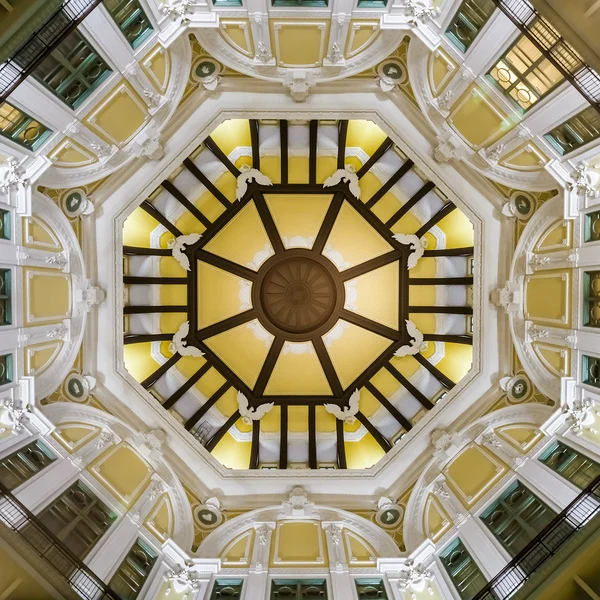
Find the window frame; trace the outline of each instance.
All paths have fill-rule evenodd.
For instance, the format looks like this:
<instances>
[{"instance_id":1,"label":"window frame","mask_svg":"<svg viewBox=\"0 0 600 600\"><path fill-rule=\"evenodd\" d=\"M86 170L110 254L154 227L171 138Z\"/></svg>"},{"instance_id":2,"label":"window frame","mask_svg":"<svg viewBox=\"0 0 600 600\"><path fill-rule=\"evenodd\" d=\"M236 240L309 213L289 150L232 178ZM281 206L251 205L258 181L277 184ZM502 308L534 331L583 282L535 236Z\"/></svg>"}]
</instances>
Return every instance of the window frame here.
<instances>
[{"instance_id":1,"label":"window frame","mask_svg":"<svg viewBox=\"0 0 600 600\"><path fill-rule=\"evenodd\" d=\"M542 134L543 139L549 144L553 151L561 157L566 157L577 151L587 147L591 144L600 140L600 115L593 106L588 105L553 127L546 133ZM563 148L552 133L562 128L569 128L569 130L574 131L573 127L570 123L581 116L590 110L597 115L599 127L597 136L584 140L576 146L568 150ZM578 133L572 133L573 137Z\"/></svg>"},{"instance_id":2,"label":"window frame","mask_svg":"<svg viewBox=\"0 0 600 600\"><path fill-rule=\"evenodd\" d=\"M62 458L46 441L36 437L35 439L19 446L17 449L11 448L9 452L0 458L0 467L4 466L5 463L25 452L33 446L43 446L43 448L37 448L50 460L37 470L32 472L29 476L21 480L15 487L9 487L3 484L10 491L14 493L18 491L23 485L31 483L36 478L57 460Z\"/></svg>"},{"instance_id":3,"label":"window frame","mask_svg":"<svg viewBox=\"0 0 600 600\"><path fill-rule=\"evenodd\" d=\"M18 146L22 150L35 154L47 141L53 135L54 131L37 118L32 116L25 110L16 105L12 100L10 102L6 100L0 104L0 107L7 106L13 110L18 112L23 121L17 128L17 133L21 135L32 123L36 123L44 130L36 141L31 145L18 140L14 133L9 135L0 130L0 138ZM0 117L5 119L14 125L14 122L6 117Z\"/></svg>"},{"instance_id":4,"label":"window frame","mask_svg":"<svg viewBox=\"0 0 600 600\"><path fill-rule=\"evenodd\" d=\"M478 0L462 0L462 1L444 28L443 35L445 39L451 43L453 47L463 54L468 53L470 49L491 19L496 11L496 6L494 5L492 10L482 23L478 30L476 26L471 27L475 34L470 43L466 46L450 29L458 22L464 6L469 2L475 2ZM468 27L466 18L462 22Z\"/></svg>"}]
</instances>

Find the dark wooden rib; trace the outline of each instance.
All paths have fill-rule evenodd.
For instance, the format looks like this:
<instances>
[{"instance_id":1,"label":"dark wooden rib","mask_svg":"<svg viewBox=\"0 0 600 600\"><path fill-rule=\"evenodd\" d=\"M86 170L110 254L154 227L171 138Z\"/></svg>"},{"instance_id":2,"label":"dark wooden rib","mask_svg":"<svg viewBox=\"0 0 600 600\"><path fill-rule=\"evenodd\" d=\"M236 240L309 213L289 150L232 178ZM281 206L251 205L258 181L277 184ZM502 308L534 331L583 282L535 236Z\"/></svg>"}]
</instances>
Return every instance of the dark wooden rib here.
<instances>
[{"instance_id":1,"label":"dark wooden rib","mask_svg":"<svg viewBox=\"0 0 600 600\"><path fill-rule=\"evenodd\" d=\"M210 370L211 366L207 361L189 379L161 405L167 410L174 406L176 402L200 380L202 376Z\"/></svg>"},{"instance_id":2,"label":"dark wooden rib","mask_svg":"<svg viewBox=\"0 0 600 600\"><path fill-rule=\"evenodd\" d=\"M190 431L220 398L233 386L228 382L226 382L221 385L191 417L185 422L185 428Z\"/></svg>"},{"instance_id":3,"label":"dark wooden rib","mask_svg":"<svg viewBox=\"0 0 600 600\"><path fill-rule=\"evenodd\" d=\"M424 334L424 341L434 341L454 343L460 344L473 345L473 337L470 335L461 335L439 334Z\"/></svg>"},{"instance_id":4,"label":"dark wooden rib","mask_svg":"<svg viewBox=\"0 0 600 600\"><path fill-rule=\"evenodd\" d=\"M123 246L123 251L124 255L129 256L172 256L172 250L167 248L147 248L131 246Z\"/></svg>"},{"instance_id":5,"label":"dark wooden rib","mask_svg":"<svg viewBox=\"0 0 600 600\"><path fill-rule=\"evenodd\" d=\"M470 306L409 306L409 313L445 314L452 314L473 315L473 308Z\"/></svg>"},{"instance_id":6,"label":"dark wooden rib","mask_svg":"<svg viewBox=\"0 0 600 600\"><path fill-rule=\"evenodd\" d=\"M263 396L266 387L271 376L282 349L285 341L283 337L276 336L271 345L255 384L253 392L256 398Z\"/></svg>"},{"instance_id":7,"label":"dark wooden rib","mask_svg":"<svg viewBox=\"0 0 600 600\"><path fill-rule=\"evenodd\" d=\"M337 465L339 469L346 469L347 465L345 448L344 431L344 421L336 418L336 436L337 444L336 442Z\"/></svg>"},{"instance_id":8,"label":"dark wooden rib","mask_svg":"<svg viewBox=\"0 0 600 600\"><path fill-rule=\"evenodd\" d=\"M312 341L315 351L333 394L337 398L341 398L343 394L343 389L328 352L327 351L321 337L315 337Z\"/></svg>"},{"instance_id":9,"label":"dark wooden rib","mask_svg":"<svg viewBox=\"0 0 600 600\"><path fill-rule=\"evenodd\" d=\"M371 382L366 382L365 387L388 411L401 426L408 432L412 427L412 423L405 417L399 411Z\"/></svg>"},{"instance_id":10,"label":"dark wooden rib","mask_svg":"<svg viewBox=\"0 0 600 600\"><path fill-rule=\"evenodd\" d=\"M123 307L123 314L140 314L163 313L186 313L188 309L187 305L163 305L157 306L129 305Z\"/></svg>"},{"instance_id":11,"label":"dark wooden rib","mask_svg":"<svg viewBox=\"0 0 600 600\"><path fill-rule=\"evenodd\" d=\"M455 383L427 360L427 359L420 354L418 354L413 357L423 366L448 390L452 389L455 385Z\"/></svg>"},{"instance_id":12,"label":"dark wooden rib","mask_svg":"<svg viewBox=\"0 0 600 600\"><path fill-rule=\"evenodd\" d=\"M260 147L259 136L259 121L255 119L250 119L249 124L250 128L250 132L252 152L252 165L254 169L260 170L260 152L259 145Z\"/></svg>"},{"instance_id":13,"label":"dark wooden rib","mask_svg":"<svg viewBox=\"0 0 600 600\"><path fill-rule=\"evenodd\" d=\"M456 206L452 202L448 202L428 221L414 234L419 238L421 237L446 216L456 209Z\"/></svg>"},{"instance_id":14,"label":"dark wooden rib","mask_svg":"<svg viewBox=\"0 0 600 600\"><path fill-rule=\"evenodd\" d=\"M212 451L225 435L228 431L236 422L240 417L239 409L230 416L226 422L214 435L206 444L205 447L209 452L213 452Z\"/></svg>"},{"instance_id":15,"label":"dark wooden rib","mask_svg":"<svg viewBox=\"0 0 600 600\"><path fill-rule=\"evenodd\" d=\"M359 314L343 308L339 317L351 323L378 335L389 339L395 341L399 340L401 337L401 333L380 323L372 320Z\"/></svg>"},{"instance_id":16,"label":"dark wooden rib","mask_svg":"<svg viewBox=\"0 0 600 600\"><path fill-rule=\"evenodd\" d=\"M202 225L207 228L211 225L211 221L178 189L171 181L165 180L161 184L164 189L169 192L172 196L178 200L180 204L186 208Z\"/></svg>"},{"instance_id":17,"label":"dark wooden rib","mask_svg":"<svg viewBox=\"0 0 600 600\"><path fill-rule=\"evenodd\" d=\"M309 128L309 183L316 184L317 164L317 147L318 125L318 120L311 120Z\"/></svg>"},{"instance_id":18,"label":"dark wooden rib","mask_svg":"<svg viewBox=\"0 0 600 600\"><path fill-rule=\"evenodd\" d=\"M360 169L357 173L358 179L362 178L379 159L393 146L393 141L388 137L387 137Z\"/></svg>"},{"instance_id":19,"label":"dark wooden rib","mask_svg":"<svg viewBox=\"0 0 600 600\"><path fill-rule=\"evenodd\" d=\"M288 461L288 405L282 405L280 409L280 445L279 468L282 469L287 469Z\"/></svg>"},{"instance_id":20,"label":"dark wooden rib","mask_svg":"<svg viewBox=\"0 0 600 600\"><path fill-rule=\"evenodd\" d=\"M144 343L158 341L171 341L175 333L162 333L158 334L126 334L124 337L124 344L126 345L136 343Z\"/></svg>"},{"instance_id":21,"label":"dark wooden rib","mask_svg":"<svg viewBox=\"0 0 600 600\"><path fill-rule=\"evenodd\" d=\"M210 150L221 163L237 178L241 173L239 169L235 166L218 146L209 135L204 141L206 148Z\"/></svg>"},{"instance_id":22,"label":"dark wooden rib","mask_svg":"<svg viewBox=\"0 0 600 600\"><path fill-rule=\"evenodd\" d=\"M255 205L272 247L276 253L284 252L285 248L268 206L262 193L257 191L254 196Z\"/></svg>"},{"instance_id":23,"label":"dark wooden rib","mask_svg":"<svg viewBox=\"0 0 600 600\"><path fill-rule=\"evenodd\" d=\"M347 269L341 272L340 275L343 281L347 281L399 260L402 256L400 252L396 250L394 250Z\"/></svg>"},{"instance_id":24,"label":"dark wooden rib","mask_svg":"<svg viewBox=\"0 0 600 600\"><path fill-rule=\"evenodd\" d=\"M238 314L213 324L199 330L196 334L197 339L204 340L234 328L251 321L257 317L258 313L255 309L251 309Z\"/></svg>"},{"instance_id":25,"label":"dark wooden rib","mask_svg":"<svg viewBox=\"0 0 600 600\"><path fill-rule=\"evenodd\" d=\"M419 401L424 408L429 409L433 408L432 402L422 393L401 373L392 365L388 363L384 367L391 375L397 379L415 399Z\"/></svg>"},{"instance_id":26,"label":"dark wooden rib","mask_svg":"<svg viewBox=\"0 0 600 600\"><path fill-rule=\"evenodd\" d=\"M183 162L184 165L194 176L221 204L227 208L232 204L228 199L200 170L193 162L190 158L185 158Z\"/></svg>"},{"instance_id":27,"label":"dark wooden rib","mask_svg":"<svg viewBox=\"0 0 600 600\"><path fill-rule=\"evenodd\" d=\"M145 389L151 388L170 368L176 364L181 357L177 352L162 365L149 376L141 382L141 386Z\"/></svg>"},{"instance_id":28,"label":"dark wooden rib","mask_svg":"<svg viewBox=\"0 0 600 600\"><path fill-rule=\"evenodd\" d=\"M318 469L316 436L316 405L308 405L308 430L309 468L314 469Z\"/></svg>"},{"instance_id":29,"label":"dark wooden rib","mask_svg":"<svg viewBox=\"0 0 600 600\"><path fill-rule=\"evenodd\" d=\"M195 254L196 259L216 267L230 273L251 281L256 280L256 272L246 267L222 257L211 253L202 249L198 249Z\"/></svg>"},{"instance_id":30,"label":"dark wooden rib","mask_svg":"<svg viewBox=\"0 0 600 600\"><path fill-rule=\"evenodd\" d=\"M124 276L123 280L124 284L133 285L187 285L187 277L153 277L131 276Z\"/></svg>"},{"instance_id":31,"label":"dark wooden rib","mask_svg":"<svg viewBox=\"0 0 600 600\"><path fill-rule=\"evenodd\" d=\"M426 257L451 257L455 256L464 257L472 256L474 252L474 247L473 246L469 247L444 249L439 249L425 250L424 255Z\"/></svg>"},{"instance_id":32,"label":"dark wooden rib","mask_svg":"<svg viewBox=\"0 0 600 600\"><path fill-rule=\"evenodd\" d=\"M386 222L387 227L391 227L414 207L424 196L435 188L435 184L432 181L427 182Z\"/></svg>"},{"instance_id":33,"label":"dark wooden rib","mask_svg":"<svg viewBox=\"0 0 600 600\"><path fill-rule=\"evenodd\" d=\"M342 193L336 193L332 200L313 245L313 252L322 253L323 250L337 218L340 210L344 201L344 197Z\"/></svg>"},{"instance_id":34,"label":"dark wooden rib","mask_svg":"<svg viewBox=\"0 0 600 600\"><path fill-rule=\"evenodd\" d=\"M345 169L345 156L346 146L348 127L348 120L340 120L338 124L338 145L337 168L340 169Z\"/></svg>"},{"instance_id":35,"label":"dark wooden rib","mask_svg":"<svg viewBox=\"0 0 600 600\"><path fill-rule=\"evenodd\" d=\"M411 168L414 164L412 160L407 159L404 163L388 181L381 186L377 192L376 191L366 204L367 208L372 208Z\"/></svg>"},{"instance_id":36,"label":"dark wooden rib","mask_svg":"<svg viewBox=\"0 0 600 600\"><path fill-rule=\"evenodd\" d=\"M140 206L140 207L162 225L171 233L176 237L182 236L182 232L174 225L153 205L146 199Z\"/></svg>"},{"instance_id":37,"label":"dark wooden rib","mask_svg":"<svg viewBox=\"0 0 600 600\"><path fill-rule=\"evenodd\" d=\"M280 140L281 162L281 184L288 184L289 165L288 154L289 156L288 145L288 122L285 120L280 120Z\"/></svg>"},{"instance_id":38,"label":"dark wooden rib","mask_svg":"<svg viewBox=\"0 0 600 600\"><path fill-rule=\"evenodd\" d=\"M392 445L366 417L359 411L356 416L360 423L364 425L367 430L373 437L380 446L386 453L392 449Z\"/></svg>"},{"instance_id":39,"label":"dark wooden rib","mask_svg":"<svg viewBox=\"0 0 600 600\"><path fill-rule=\"evenodd\" d=\"M409 285L472 285L474 277L470 276L468 277L449 277L441 278L409 278Z\"/></svg>"},{"instance_id":40,"label":"dark wooden rib","mask_svg":"<svg viewBox=\"0 0 600 600\"><path fill-rule=\"evenodd\" d=\"M259 465L260 431L260 420L254 420L252 423L252 434L251 449L249 465L249 469L253 470L258 469Z\"/></svg>"}]
</instances>

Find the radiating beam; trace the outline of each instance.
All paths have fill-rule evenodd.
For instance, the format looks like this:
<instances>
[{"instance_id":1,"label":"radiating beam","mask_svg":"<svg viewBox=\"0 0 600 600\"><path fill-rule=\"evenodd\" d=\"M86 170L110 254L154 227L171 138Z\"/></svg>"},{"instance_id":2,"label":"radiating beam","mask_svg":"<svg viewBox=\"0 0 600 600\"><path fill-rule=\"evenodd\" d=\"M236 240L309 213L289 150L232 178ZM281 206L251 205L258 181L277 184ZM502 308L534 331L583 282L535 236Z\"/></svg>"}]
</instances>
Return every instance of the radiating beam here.
<instances>
[{"instance_id":1,"label":"radiating beam","mask_svg":"<svg viewBox=\"0 0 600 600\"><path fill-rule=\"evenodd\" d=\"M308 405L308 446L309 464L309 468L314 469L318 469L316 434L316 406L312 405Z\"/></svg>"},{"instance_id":2,"label":"radiating beam","mask_svg":"<svg viewBox=\"0 0 600 600\"><path fill-rule=\"evenodd\" d=\"M338 144L337 167L339 169L345 169L345 156L346 146L348 127L348 120L340 120L338 124Z\"/></svg>"},{"instance_id":3,"label":"radiating beam","mask_svg":"<svg viewBox=\"0 0 600 600\"><path fill-rule=\"evenodd\" d=\"M313 245L313 252L322 253L323 249L335 223L344 200L344 195L341 193L336 193L331 202Z\"/></svg>"},{"instance_id":4,"label":"radiating beam","mask_svg":"<svg viewBox=\"0 0 600 600\"><path fill-rule=\"evenodd\" d=\"M370 382L366 382L365 387L386 409L403 428L408 432L412 427L412 423L405 417L400 412L385 396L385 395Z\"/></svg>"},{"instance_id":5,"label":"radiating beam","mask_svg":"<svg viewBox=\"0 0 600 600\"><path fill-rule=\"evenodd\" d=\"M259 125L259 121L256 119L250 119L249 122L251 142L252 152L252 165L254 169L260 170L260 158Z\"/></svg>"},{"instance_id":6,"label":"radiating beam","mask_svg":"<svg viewBox=\"0 0 600 600\"><path fill-rule=\"evenodd\" d=\"M336 398L341 398L343 394L343 389L336 371L335 369L321 337L317 336L312 341L315 351L333 394Z\"/></svg>"},{"instance_id":7,"label":"radiating beam","mask_svg":"<svg viewBox=\"0 0 600 600\"><path fill-rule=\"evenodd\" d=\"M123 307L123 314L141 314L164 313L186 313L188 309L187 305L161 305L157 306L143 305L128 305Z\"/></svg>"},{"instance_id":8,"label":"radiating beam","mask_svg":"<svg viewBox=\"0 0 600 600\"><path fill-rule=\"evenodd\" d=\"M237 178L241 174L240 170L236 167L224 153L209 135L204 141L205 147L210 150L221 163Z\"/></svg>"},{"instance_id":9,"label":"radiating beam","mask_svg":"<svg viewBox=\"0 0 600 600\"><path fill-rule=\"evenodd\" d=\"M182 232L174 225L153 205L147 200L145 200L140 204L140 208L146 212L162 225L171 233L176 237L182 236Z\"/></svg>"},{"instance_id":10,"label":"radiating beam","mask_svg":"<svg viewBox=\"0 0 600 600\"><path fill-rule=\"evenodd\" d=\"M396 213L385 222L386 226L391 227L405 215L427 194L435 188L435 184L430 181L424 184Z\"/></svg>"},{"instance_id":11,"label":"radiating beam","mask_svg":"<svg viewBox=\"0 0 600 600\"><path fill-rule=\"evenodd\" d=\"M145 343L157 341L172 341L172 339L175 334L173 333L161 333L157 334L126 334L124 337L124 343L125 345L137 343Z\"/></svg>"},{"instance_id":12,"label":"radiating beam","mask_svg":"<svg viewBox=\"0 0 600 600\"><path fill-rule=\"evenodd\" d=\"M466 257L474 255L474 248L472 245L471 247L453 248L448 248L425 250L424 255L426 257Z\"/></svg>"},{"instance_id":13,"label":"radiating beam","mask_svg":"<svg viewBox=\"0 0 600 600\"><path fill-rule=\"evenodd\" d=\"M376 321L370 319L359 314L343 308L340 312L340 318L344 319L344 320L383 337L396 341L401 338L401 333Z\"/></svg>"},{"instance_id":14,"label":"radiating beam","mask_svg":"<svg viewBox=\"0 0 600 600\"><path fill-rule=\"evenodd\" d=\"M253 470L258 469L259 465L260 433L260 420L253 420L252 423L252 429L251 448L249 464L249 469Z\"/></svg>"},{"instance_id":15,"label":"radiating beam","mask_svg":"<svg viewBox=\"0 0 600 600\"><path fill-rule=\"evenodd\" d=\"M280 443L279 466L280 469L287 469L288 463L288 405L282 405L280 409Z\"/></svg>"},{"instance_id":16,"label":"radiating beam","mask_svg":"<svg viewBox=\"0 0 600 600\"><path fill-rule=\"evenodd\" d=\"M276 253L284 252L285 248L283 242L274 221L263 194L257 191L254 195L254 200L256 208L271 244Z\"/></svg>"},{"instance_id":17,"label":"radiating beam","mask_svg":"<svg viewBox=\"0 0 600 600\"><path fill-rule=\"evenodd\" d=\"M228 199L201 171L190 158L186 158L183 162L184 165L192 174L221 204L227 208L232 204Z\"/></svg>"},{"instance_id":18,"label":"radiating beam","mask_svg":"<svg viewBox=\"0 0 600 600\"><path fill-rule=\"evenodd\" d=\"M172 366L176 364L181 357L178 353L176 353L150 375L146 379L141 382L141 386L145 389L151 388Z\"/></svg>"},{"instance_id":19,"label":"radiating beam","mask_svg":"<svg viewBox=\"0 0 600 600\"><path fill-rule=\"evenodd\" d=\"M167 248L147 248L131 246L123 246L123 254L127 256L172 256L172 250Z\"/></svg>"},{"instance_id":20,"label":"radiating beam","mask_svg":"<svg viewBox=\"0 0 600 600\"><path fill-rule=\"evenodd\" d=\"M309 130L309 183L316 184L317 164L317 149L318 127L318 120L314 119L310 121Z\"/></svg>"},{"instance_id":21,"label":"radiating beam","mask_svg":"<svg viewBox=\"0 0 600 600\"><path fill-rule=\"evenodd\" d=\"M343 281L347 281L399 260L402 256L399 250L394 250L347 269L340 273Z\"/></svg>"},{"instance_id":22,"label":"radiating beam","mask_svg":"<svg viewBox=\"0 0 600 600\"><path fill-rule=\"evenodd\" d=\"M231 383L226 381L216 390L194 414L186 421L185 426L186 430L190 431L199 421L231 387Z\"/></svg>"},{"instance_id":23,"label":"radiating beam","mask_svg":"<svg viewBox=\"0 0 600 600\"><path fill-rule=\"evenodd\" d=\"M472 345L473 343L473 339L472 335L462 335L440 334L424 334L424 341L431 341L455 343L459 344Z\"/></svg>"},{"instance_id":24,"label":"radiating beam","mask_svg":"<svg viewBox=\"0 0 600 600\"><path fill-rule=\"evenodd\" d=\"M357 173L358 179L362 178L381 157L393 146L393 142L391 138L387 137L364 164Z\"/></svg>"},{"instance_id":25,"label":"radiating beam","mask_svg":"<svg viewBox=\"0 0 600 600\"><path fill-rule=\"evenodd\" d=\"M428 360L420 354L417 354L413 357L423 366L448 390L452 389L455 385L455 383L438 369Z\"/></svg>"},{"instance_id":26,"label":"radiating beam","mask_svg":"<svg viewBox=\"0 0 600 600\"><path fill-rule=\"evenodd\" d=\"M443 314L452 314L473 315L473 308L470 306L411 306L409 308L409 313Z\"/></svg>"},{"instance_id":27,"label":"radiating beam","mask_svg":"<svg viewBox=\"0 0 600 600\"><path fill-rule=\"evenodd\" d=\"M162 404L163 408L167 410L174 406L176 402L200 380L202 376L208 372L211 367L210 363L206 362L176 391Z\"/></svg>"},{"instance_id":28,"label":"radiating beam","mask_svg":"<svg viewBox=\"0 0 600 600\"><path fill-rule=\"evenodd\" d=\"M240 413L237 409L228 419L224 424L208 441L204 447L210 452L212 451L225 435L228 431L236 422L240 417Z\"/></svg>"},{"instance_id":29,"label":"radiating beam","mask_svg":"<svg viewBox=\"0 0 600 600\"><path fill-rule=\"evenodd\" d=\"M372 435L375 440L386 453L392 449L392 445L379 431L364 415L361 411L356 412L356 417L361 424L364 425L368 432Z\"/></svg>"},{"instance_id":30,"label":"radiating beam","mask_svg":"<svg viewBox=\"0 0 600 600\"><path fill-rule=\"evenodd\" d=\"M258 312L254 309L251 309L237 314L199 330L196 334L196 338L200 340L204 340L244 324L249 322L257 318Z\"/></svg>"},{"instance_id":31,"label":"radiating beam","mask_svg":"<svg viewBox=\"0 0 600 600\"><path fill-rule=\"evenodd\" d=\"M124 276L123 279L124 284L133 285L187 285L187 277L154 277L132 276Z\"/></svg>"},{"instance_id":32,"label":"radiating beam","mask_svg":"<svg viewBox=\"0 0 600 600\"><path fill-rule=\"evenodd\" d=\"M339 469L346 469L347 465L345 448L344 431L344 421L336 418L336 443L337 465Z\"/></svg>"},{"instance_id":33,"label":"radiating beam","mask_svg":"<svg viewBox=\"0 0 600 600\"><path fill-rule=\"evenodd\" d=\"M366 205L368 208L372 208L406 173L411 169L414 164L411 159L407 159L404 163L394 174L394 175L379 188L367 202Z\"/></svg>"},{"instance_id":34,"label":"radiating beam","mask_svg":"<svg viewBox=\"0 0 600 600\"><path fill-rule=\"evenodd\" d=\"M263 396L265 389L272 374L275 366L285 342L284 337L276 336L273 340L256 381L253 392L256 398Z\"/></svg>"},{"instance_id":35,"label":"radiating beam","mask_svg":"<svg viewBox=\"0 0 600 600\"><path fill-rule=\"evenodd\" d=\"M445 217L457 208L452 202L447 202L444 206L423 225L415 234L419 238L421 237Z\"/></svg>"},{"instance_id":36,"label":"radiating beam","mask_svg":"<svg viewBox=\"0 0 600 600\"><path fill-rule=\"evenodd\" d=\"M387 363L384 367L414 398L419 401L424 408L429 409L433 408L433 403L421 392L401 373L391 364Z\"/></svg>"},{"instance_id":37,"label":"radiating beam","mask_svg":"<svg viewBox=\"0 0 600 600\"><path fill-rule=\"evenodd\" d=\"M195 253L196 259L243 278L252 281L256 280L256 272L246 267L222 257L211 253L203 249L198 249Z\"/></svg>"},{"instance_id":38,"label":"radiating beam","mask_svg":"<svg viewBox=\"0 0 600 600\"><path fill-rule=\"evenodd\" d=\"M281 184L288 184L289 155L288 144L288 124L287 120L280 120L280 134L281 174Z\"/></svg>"},{"instance_id":39,"label":"radiating beam","mask_svg":"<svg viewBox=\"0 0 600 600\"><path fill-rule=\"evenodd\" d=\"M467 277L455 277L421 278L409 278L409 285L472 285L474 279L472 275Z\"/></svg>"},{"instance_id":40,"label":"radiating beam","mask_svg":"<svg viewBox=\"0 0 600 600\"><path fill-rule=\"evenodd\" d=\"M183 206L207 229L212 223L170 180L164 180L161 185L167 191Z\"/></svg>"}]
</instances>

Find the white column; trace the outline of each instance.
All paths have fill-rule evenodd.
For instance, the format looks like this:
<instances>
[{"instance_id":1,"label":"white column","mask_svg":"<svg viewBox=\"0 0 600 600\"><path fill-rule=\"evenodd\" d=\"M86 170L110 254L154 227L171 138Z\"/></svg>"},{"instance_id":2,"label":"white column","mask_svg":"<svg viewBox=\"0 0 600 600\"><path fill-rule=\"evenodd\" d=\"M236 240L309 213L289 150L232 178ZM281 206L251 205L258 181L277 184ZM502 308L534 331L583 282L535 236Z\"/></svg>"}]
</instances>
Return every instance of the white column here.
<instances>
[{"instance_id":1,"label":"white column","mask_svg":"<svg viewBox=\"0 0 600 600\"><path fill-rule=\"evenodd\" d=\"M331 586L332 586L334 600L351 600L357 597L356 587L355 586L349 570L343 543L343 522L329 522L323 521L322 526L325 531L327 547L329 558Z\"/></svg>"},{"instance_id":2,"label":"white column","mask_svg":"<svg viewBox=\"0 0 600 600\"><path fill-rule=\"evenodd\" d=\"M269 563L272 534L276 524L273 522L266 522L262 523L255 523L256 537L247 579L246 586L245 597L259 600L266 599L268 594L268 581Z\"/></svg>"}]
</instances>

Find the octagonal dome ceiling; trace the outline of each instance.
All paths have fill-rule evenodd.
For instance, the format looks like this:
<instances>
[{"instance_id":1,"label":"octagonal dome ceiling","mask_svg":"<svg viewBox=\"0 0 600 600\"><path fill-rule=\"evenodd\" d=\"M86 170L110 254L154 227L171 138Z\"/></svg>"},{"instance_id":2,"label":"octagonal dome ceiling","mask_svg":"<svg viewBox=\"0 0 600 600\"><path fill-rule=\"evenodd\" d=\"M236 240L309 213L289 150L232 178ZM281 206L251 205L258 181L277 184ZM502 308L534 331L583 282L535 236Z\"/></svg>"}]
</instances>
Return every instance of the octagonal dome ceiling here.
<instances>
[{"instance_id":1,"label":"octagonal dome ceiling","mask_svg":"<svg viewBox=\"0 0 600 600\"><path fill-rule=\"evenodd\" d=\"M474 235L472 222L410 160L379 127L368 121L323 121L228 120L219 125L128 218L123 227L125 304L123 308L125 366L153 401L158 401L225 466L232 468L368 468L379 460L467 374L472 364L473 316L472 302Z\"/></svg>"}]
</instances>

